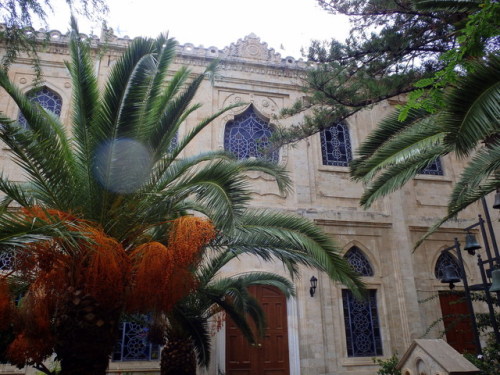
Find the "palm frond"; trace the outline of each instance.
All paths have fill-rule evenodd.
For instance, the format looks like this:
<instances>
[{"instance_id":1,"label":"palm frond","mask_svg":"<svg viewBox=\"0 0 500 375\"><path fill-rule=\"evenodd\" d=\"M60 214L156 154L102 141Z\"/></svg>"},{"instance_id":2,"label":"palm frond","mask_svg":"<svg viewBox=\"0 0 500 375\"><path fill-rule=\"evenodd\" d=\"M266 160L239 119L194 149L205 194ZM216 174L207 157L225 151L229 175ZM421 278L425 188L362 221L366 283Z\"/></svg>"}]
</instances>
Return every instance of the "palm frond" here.
<instances>
[{"instance_id":1,"label":"palm frond","mask_svg":"<svg viewBox=\"0 0 500 375\"><path fill-rule=\"evenodd\" d=\"M212 115L204 119L193 128L188 133L183 139L179 141L178 145L171 152L171 157L176 158L183 149L192 141L195 136L199 134L199 132L209 125L216 119L228 111L237 107L241 106L243 104L237 103L232 105L225 107ZM181 120L185 119L183 117Z\"/></svg>"},{"instance_id":2,"label":"palm frond","mask_svg":"<svg viewBox=\"0 0 500 375\"><path fill-rule=\"evenodd\" d=\"M28 207L33 205L34 201L33 197L25 189L26 184L16 183L11 181L7 178L0 172L0 191L4 193L7 197L3 199L7 199L11 202L13 201L17 203L23 207Z\"/></svg>"},{"instance_id":3,"label":"palm frond","mask_svg":"<svg viewBox=\"0 0 500 375\"><path fill-rule=\"evenodd\" d=\"M417 154L412 156L401 162L386 167L385 171L370 184L361 197L360 204L366 208L370 207L376 199L387 195L402 187L407 182L418 174L423 169L439 157L445 155L447 152L446 146L440 145L433 148L424 150Z\"/></svg>"},{"instance_id":4,"label":"palm frond","mask_svg":"<svg viewBox=\"0 0 500 375\"><path fill-rule=\"evenodd\" d=\"M279 189L280 193L284 194L290 191L292 186L292 182L285 167L280 165L273 162L262 159L243 159L238 161L239 166L242 172L257 171L265 174L272 177L276 180L277 185Z\"/></svg>"},{"instance_id":5,"label":"palm frond","mask_svg":"<svg viewBox=\"0 0 500 375\"><path fill-rule=\"evenodd\" d=\"M171 324L181 325L183 331L187 332L187 336L191 339L194 346L198 365L201 366L208 367L210 359L211 345L211 339L207 319L202 315L193 314L192 310L184 308L182 305L174 307L173 313L171 315L172 320ZM181 327L175 327L178 329Z\"/></svg>"},{"instance_id":6,"label":"palm frond","mask_svg":"<svg viewBox=\"0 0 500 375\"><path fill-rule=\"evenodd\" d=\"M176 131L177 126L178 128L179 120L187 109L195 95L200 85L207 75L215 69L217 63L213 62L206 68L205 73L204 73L197 76L189 83L184 91L176 96L175 99L170 99L169 104L164 109L161 118L156 127L152 131L148 144L150 144L155 154L158 155L169 146L172 135L172 131ZM173 127L174 123L178 125Z\"/></svg>"},{"instance_id":7,"label":"palm frond","mask_svg":"<svg viewBox=\"0 0 500 375\"><path fill-rule=\"evenodd\" d=\"M500 110L500 56L491 56L487 61L475 64L472 72L458 82L457 87L452 90L445 100L445 107L440 117L443 129L448 133L443 142L451 147L459 157L468 156L478 143L499 132Z\"/></svg>"},{"instance_id":8,"label":"palm frond","mask_svg":"<svg viewBox=\"0 0 500 375\"><path fill-rule=\"evenodd\" d=\"M72 196L64 193L64 187L70 187L74 185L74 177L76 173L75 162L66 132L58 117L49 111L44 110L40 105L31 102L9 79L5 71L0 70L0 84L19 107L29 126L25 128L16 122L10 119L4 123L0 130L0 137L10 149L17 164L21 166L34 182L40 186L47 192L46 197L51 204L62 209L68 208ZM47 150L52 150L48 154Z\"/></svg>"},{"instance_id":9,"label":"palm frond","mask_svg":"<svg viewBox=\"0 0 500 375\"><path fill-rule=\"evenodd\" d=\"M239 274L235 276L218 279L209 283L209 286L212 291L217 289L223 292L232 289L237 286L240 288L247 288L251 286L258 285L273 286L280 290L287 298L295 296L294 284L282 276L268 272L260 272L256 271L254 272L248 272Z\"/></svg>"},{"instance_id":10,"label":"palm frond","mask_svg":"<svg viewBox=\"0 0 500 375\"><path fill-rule=\"evenodd\" d=\"M168 186L170 194L178 195L182 195L186 198L193 194L195 195L198 202L206 207L211 213L209 216L216 226L224 231L229 230L244 211L251 198L246 179L242 173L239 173L238 165L221 160L208 163L195 171L176 180L172 185Z\"/></svg>"},{"instance_id":11,"label":"palm frond","mask_svg":"<svg viewBox=\"0 0 500 375\"><path fill-rule=\"evenodd\" d=\"M186 67L180 67L168 81L159 87L160 93L158 97L154 99L151 97L147 104L147 110L146 117L144 120L144 124L141 128L142 132L137 134L137 139L141 140L144 144L148 144L153 150L154 146L150 144L150 140L153 139L153 134L157 132L157 127L166 108L170 106L170 102L175 99L178 94L184 86L190 74L190 70ZM169 45L169 47L175 55L175 46ZM164 74L159 71L155 78ZM166 129L168 133L171 133L170 129ZM177 44L173 40L172 43Z\"/></svg>"},{"instance_id":12,"label":"palm frond","mask_svg":"<svg viewBox=\"0 0 500 375\"><path fill-rule=\"evenodd\" d=\"M375 152L370 157L360 160L351 167L352 176L356 180L368 181L374 178L378 172L397 163L401 163L424 150L432 148L442 143L445 134L435 122L435 117L428 115L413 123L413 126L407 127L402 131L379 146ZM392 121L399 122L396 118Z\"/></svg>"},{"instance_id":13,"label":"palm frond","mask_svg":"<svg viewBox=\"0 0 500 375\"><path fill-rule=\"evenodd\" d=\"M36 198L48 205L63 210L67 210L74 201L73 189L74 183L74 175L72 161L65 158L64 153L59 153L57 147L51 148L52 143L50 139L41 137L31 129L25 129L16 123L6 123L0 130L0 139L4 141L12 153L13 161L23 169L32 185L33 189L32 191ZM48 156L47 150L54 151Z\"/></svg>"},{"instance_id":14,"label":"palm frond","mask_svg":"<svg viewBox=\"0 0 500 375\"><path fill-rule=\"evenodd\" d=\"M287 264L302 264L309 267L313 267L326 272L331 279L342 283L352 290L357 296L361 296L364 285L346 260L340 256L340 249L331 238L310 221L290 214L263 210L247 210L240 220L239 224L225 246L239 252L253 254L267 261L277 259Z\"/></svg>"},{"instance_id":15,"label":"palm frond","mask_svg":"<svg viewBox=\"0 0 500 375\"><path fill-rule=\"evenodd\" d=\"M474 157L464 170L453 190L448 206L448 214L455 215L472 203L483 197L492 191L500 187L500 143L496 143L493 147L481 149Z\"/></svg>"},{"instance_id":16,"label":"palm frond","mask_svg":"<svg viewBox=\"0 0 500 375\"><path fill-rule=\"evenodd\" d=\"M85 234L76 231L71 227L71 223L63 222L54 217L49 217L49 220L45 221L40 219L36 219L30 220L14 212L3 212L0 216L0 246L5 247L22 248L35 242L57 238L71 244L76 246L76 240L80 238L84 238Z\"/></svg>"},{"instance_id":17,"label":"palm frond","mask_svg":"<svg viewBox=\"0 0 500 375\"><path fill-rule=\"evenodd\" d=\"M73 125L73 132L75 151L75 156L79 163L78 174L78 185L80 189L84 189L90 194L79 194L80 199L84 199L82 206L90 207L96 204L97 200L94 192L96 183L92 171L92 163L96 146L96 142L93 138L90 130L95 117L98 106L99 95L97 81L94 70L89 51L89 46L81 41L75 19L72 16L72 29L69 47L71 52L72 63L65 63L72 78L73 88L73 109L72 113Z\"/></svg>"},{"instance_id":18,"label":"palm frond","mask_svg":"<svg viewBox=\"0 0 500 375\"><path fill-rule=\"evenodd\" d=\"M429 115L428 111L420 110L410 110L407 117L404 121L399 121L399 111L392 113L379 123L376 129L370 133L357 150L357 154L360 159L364 159L370 157L384 144L401 132L410 127L412 127L421 122L421 120Z\"/></svg>"},{"instance_id":19,"label":"palm frond","mask_svg":"<svg viewBox=\"0 0 500 375\"><path fill-rule=\"evenodd\" d=\"M154 77L151 81L146 98L146 103L141 107L142 115L142 120L135 128L134 138L140 140L146 145L150 129L157 123L162 110L166 105L171 96L162 94L162 92L168 92L169 88L165 89L165 83L168 69L173 61L175 54L177 43L174 39L162 34L155 41L157 53L155 71L152 75ZM175 73L173 77L168 84L168 88L178 76L182 76L181 72L184 68ZM165 102L165 95L168 99Z\"/></svg>"},{"instance_id":20,"label":"palm frond","mask_svg":"<svg viewBox=\"0 0 500 375\"><path fill-rule=\"evenodd\" d=\"M488 194L500 187L500 176L498 172L500 169L500 142L488 147L483 147L474 157L463 171L452 192L448 206L448 210L446 215L435 223L415 244L414 249L416 249L443 224L448 220L452 218L469 206Z\"/></svg>"}]
</instances>

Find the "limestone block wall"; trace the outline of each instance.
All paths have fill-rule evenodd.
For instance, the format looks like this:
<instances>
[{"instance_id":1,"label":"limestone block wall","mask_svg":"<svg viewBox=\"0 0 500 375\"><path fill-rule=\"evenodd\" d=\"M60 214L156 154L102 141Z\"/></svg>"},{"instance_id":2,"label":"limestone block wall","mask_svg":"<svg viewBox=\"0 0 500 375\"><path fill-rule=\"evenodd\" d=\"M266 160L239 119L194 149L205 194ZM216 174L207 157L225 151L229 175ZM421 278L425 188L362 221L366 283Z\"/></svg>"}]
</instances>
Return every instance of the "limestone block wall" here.
<instances>
[{"instance_id":1,"label":"limestone block wall","mask_svg":"<svg viewBox=\"0 0 500 375\"><path fill-rule=\"evenodd\" d=\"M374 269L374 276L364 278L368 288L377 290L377 300L384 358L396 352L403 353L413 340L420 337L431 323L440 317L439 306L434 302L423 304L418 302L445 288L434 278L434 266L441 249L450 245L455 236L463 236L462 229L474 221L479 207L469 209L455 221L449 223L414 253L413 244L437 218L444 214L448 194L464 163L448 156L443 159L444 176L418 176L400 191L378 201L368 211L358 207L363 185L350 180L347 167L323 166L321 155L320 136L316 134L292 147L280 149L279 163L287 168L293 181L293 190L287 195L280 194L272 179L257 173L250 174L255 200L254 206L285 210L312 219L337 241L345 254L353 245L362 250ZM213 84L207 80L203 82L195 101L203 103L202 108L184 122L179 131L180 138L203 118L233 103L247 103L226 113L201 132L183 157L207 150L224 149L224 126L251 105L263 117L270 119L281 110L301 98L300 79L308 65L304 62L290 58L283 59L253 34L221 50L215 47L204 48L191 45L179 46L178 55L173 66L173 71L186 64L195 73L200 73L214 57L221 59L220 68ZM342 300L342 287L316 271L303 269L300 278L294 280L298 295L287 303L288 315L290 366L291 375L321 375L373 374L377 371L371 357L348 357L347 353ZM63 100L61 117L69 129L71 125L71 82L63 61L69 60L66 35L55 32L48 47L40 53L46 86L60 94ZM392 111L397 101L386 101L369 110L361 111L346 120L354 150L384 116ZM95 65L101 87L111 68L129 42L108 34L107 44L96 38L92 40L95 56ZM280 264L245 258L227 267L225 275L257 270L273 271L287 276ZM10 68L9 76L25 92L30 90L34 75L29 66L29 59L23 58ZM225 341L223 328L214 338L214 353L208 375L218 375L217 371L225 368ZM111 363L112 371L156 371L158 363ZM12 180L22 180L23 176L10 160L8 151L2 146L0 152L1 167ZM15 119L19 112L13 101L0 90L0 110ZM314 275L318 278L318 288L315 297L309 296L309 278ZM466 259L466 268L474 281L479 277L473 260ZM440 330L438 326L428 334L436 338ZM8 370L0 367L0 374Z\"/></svg>"}]
</instances>

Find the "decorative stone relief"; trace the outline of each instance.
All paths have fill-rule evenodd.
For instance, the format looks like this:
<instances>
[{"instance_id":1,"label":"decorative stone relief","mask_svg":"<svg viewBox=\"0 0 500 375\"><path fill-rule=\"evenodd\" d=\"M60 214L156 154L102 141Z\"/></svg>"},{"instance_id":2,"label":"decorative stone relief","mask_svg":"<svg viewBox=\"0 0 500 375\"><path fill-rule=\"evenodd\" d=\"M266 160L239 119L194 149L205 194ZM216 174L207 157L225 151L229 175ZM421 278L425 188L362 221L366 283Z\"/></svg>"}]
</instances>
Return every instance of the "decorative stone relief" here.
<instances>
[{"instance_id":1,"label":"decorative stone relief","mask_svg":"<svg viewBox=\"0 0 500 375\"><path fill-rule=\"evenodd\" d=\"M269 96L265 96L257 95L250 93L229 93L221 92L221 96L227 95L223 100L222 108L223 107L243 102L251 104L263 115L269 119L272 119L274 115L277 111L279 107L278 102L277 104L276 99ZM232 110L231 114L235 115L241 113L248 107L238 107Z\"/></svg>"},{"instance_id":2,"label":"decorative stone relief","mask_svg":"<svg viewBox=\"0 0 500 375\"><path fill-rule=\"evenodd\" d=\"M223 56L227 58L238 58L276 63L281 63L281 55L275 52L274 49L269 49L267 43L261 41L255 34L252 33L243 39L239 39L236 43L233 43L228 47L223 50Z\"/></svg>"}]
</instances>

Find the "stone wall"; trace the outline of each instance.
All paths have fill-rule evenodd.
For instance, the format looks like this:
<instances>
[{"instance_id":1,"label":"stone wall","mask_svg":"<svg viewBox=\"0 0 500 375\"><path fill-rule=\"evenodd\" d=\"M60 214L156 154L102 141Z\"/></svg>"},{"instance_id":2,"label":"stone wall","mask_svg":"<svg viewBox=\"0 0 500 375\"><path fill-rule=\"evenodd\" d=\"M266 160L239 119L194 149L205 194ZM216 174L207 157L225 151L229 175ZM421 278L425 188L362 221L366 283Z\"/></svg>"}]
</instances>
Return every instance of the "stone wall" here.
<instances>
[{"instance_id":1,"label":"stone wall","mask_svg":"<svg viewBox=\"0 0 500 375\"><path fill-rule=\"evenodd\" d=\"M357 205L364 186L350 180L347 167L322 166L320 139L317 133L294 146L281 149L279 162L288 169L293 180L293 190L286 197L279 193L272 180L257 173L249 175L254 188L255 207L270 207L295 213L313 220L338 241L346 253L353 245L362 250L374 268L374 276L365 278L368 288L376 289L384 358L396 352L403 353L413 340L420 337L431 323L440 317L439 303L435 300L424 304L419 302L446 288L434 277L434 266L441 249L450 245L456 235L463 241L463 228L472 223L481 211L479 206L469 209L455 221L449 222L417 251L412 253L413 244L437 218L443 215L452 184L464 163L448 156L443 159L444 176L419 176L407 184L405 188L377 202L367 211ZM284 59L254 35L250 35L223 49L198 47L188 44L179 47L173 70L187 64L197 74L214 58L222 59L214 84L204 80L196 99L204 105L180 129L180 137L191 129L199 120L232 103L243 102L253 106L263 116L269 118L302 97L300 78L308 67L306 62L289 58ZM371 357L347 357L341 286L333 283L325 276L311 270L303 270L301 278L294 280L298 295L288 302L289 351L292 375L320 375L375 374L376 368ZM69 60L66 35L51 30L49 44L40 54L46 85L63 97L62 118L70 126L71 81L63 61ZM101 83L130 40L117 38L112 34L104 32L101 38L91 37L96 67ZM382 118L394 109L395 100L382 103L371 109L360 112L347 120L354 150ZM242 106L228 113L202 132L182 157L206 150L223 148L223 135L225 124L247 108ZM9 71L10 78L25 92L29 91L34 77L28 58L21 58ZM227 275L256 270L270 270L287 276L280 264L264 263L255 259L245 259L228 267L225 271ZM225 337L223 328L214 338L214 354L208 374L217 375L217 371L225 369ZM110 368L118 373L132 370L155 371L156 363L112 363ZM0 150L0 163L5 173L14 181L24 179L9 159L8 150ZM13 118L17 118L18 110L12 100L0 91L0 110ZM478 280L478 273L473 258L466 258L466 267L474 282ZM319 279L315 297L309 296L309 279L313 274ZM429 334L435 338L443 328L438 324Z\"/></svg>"}]
</instances>

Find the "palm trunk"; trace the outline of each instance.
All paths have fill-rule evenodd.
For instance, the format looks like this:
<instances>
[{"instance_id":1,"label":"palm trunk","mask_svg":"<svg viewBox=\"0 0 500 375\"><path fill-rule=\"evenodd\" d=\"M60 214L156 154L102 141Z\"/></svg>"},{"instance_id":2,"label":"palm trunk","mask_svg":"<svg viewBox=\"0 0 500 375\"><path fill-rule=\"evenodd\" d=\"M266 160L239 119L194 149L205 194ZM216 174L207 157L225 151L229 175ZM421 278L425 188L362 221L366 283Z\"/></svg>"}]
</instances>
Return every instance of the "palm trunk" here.
<instances>
[{"instance_id":1,"label":"palm trunk","mask_svg":"<svg viewBox=\"0 0 500 375\"><path fill-rule=\"evenodd\" d=\"M194 347L190 338L178 333L169 330L167 334L167 343L162 351L161 360L161 375L196 375L196 367L197 369Z\"/></svg>"},{"instance_id":2,"label":"palm trunk","mask_svg":"<svg viewBox=\"0 0 500 375\"><path fill-rule=\"evenodd\" d=\"M99 307L93 299L87 296L82 298L76 297L69 302L66 309L57 315L55 334L56 341L55 352L61 364L61 370L60 375L105 375L108 367L110 356L116 342L119 315L119 311L110 311Z\"/></svg>"}]
</instances>

